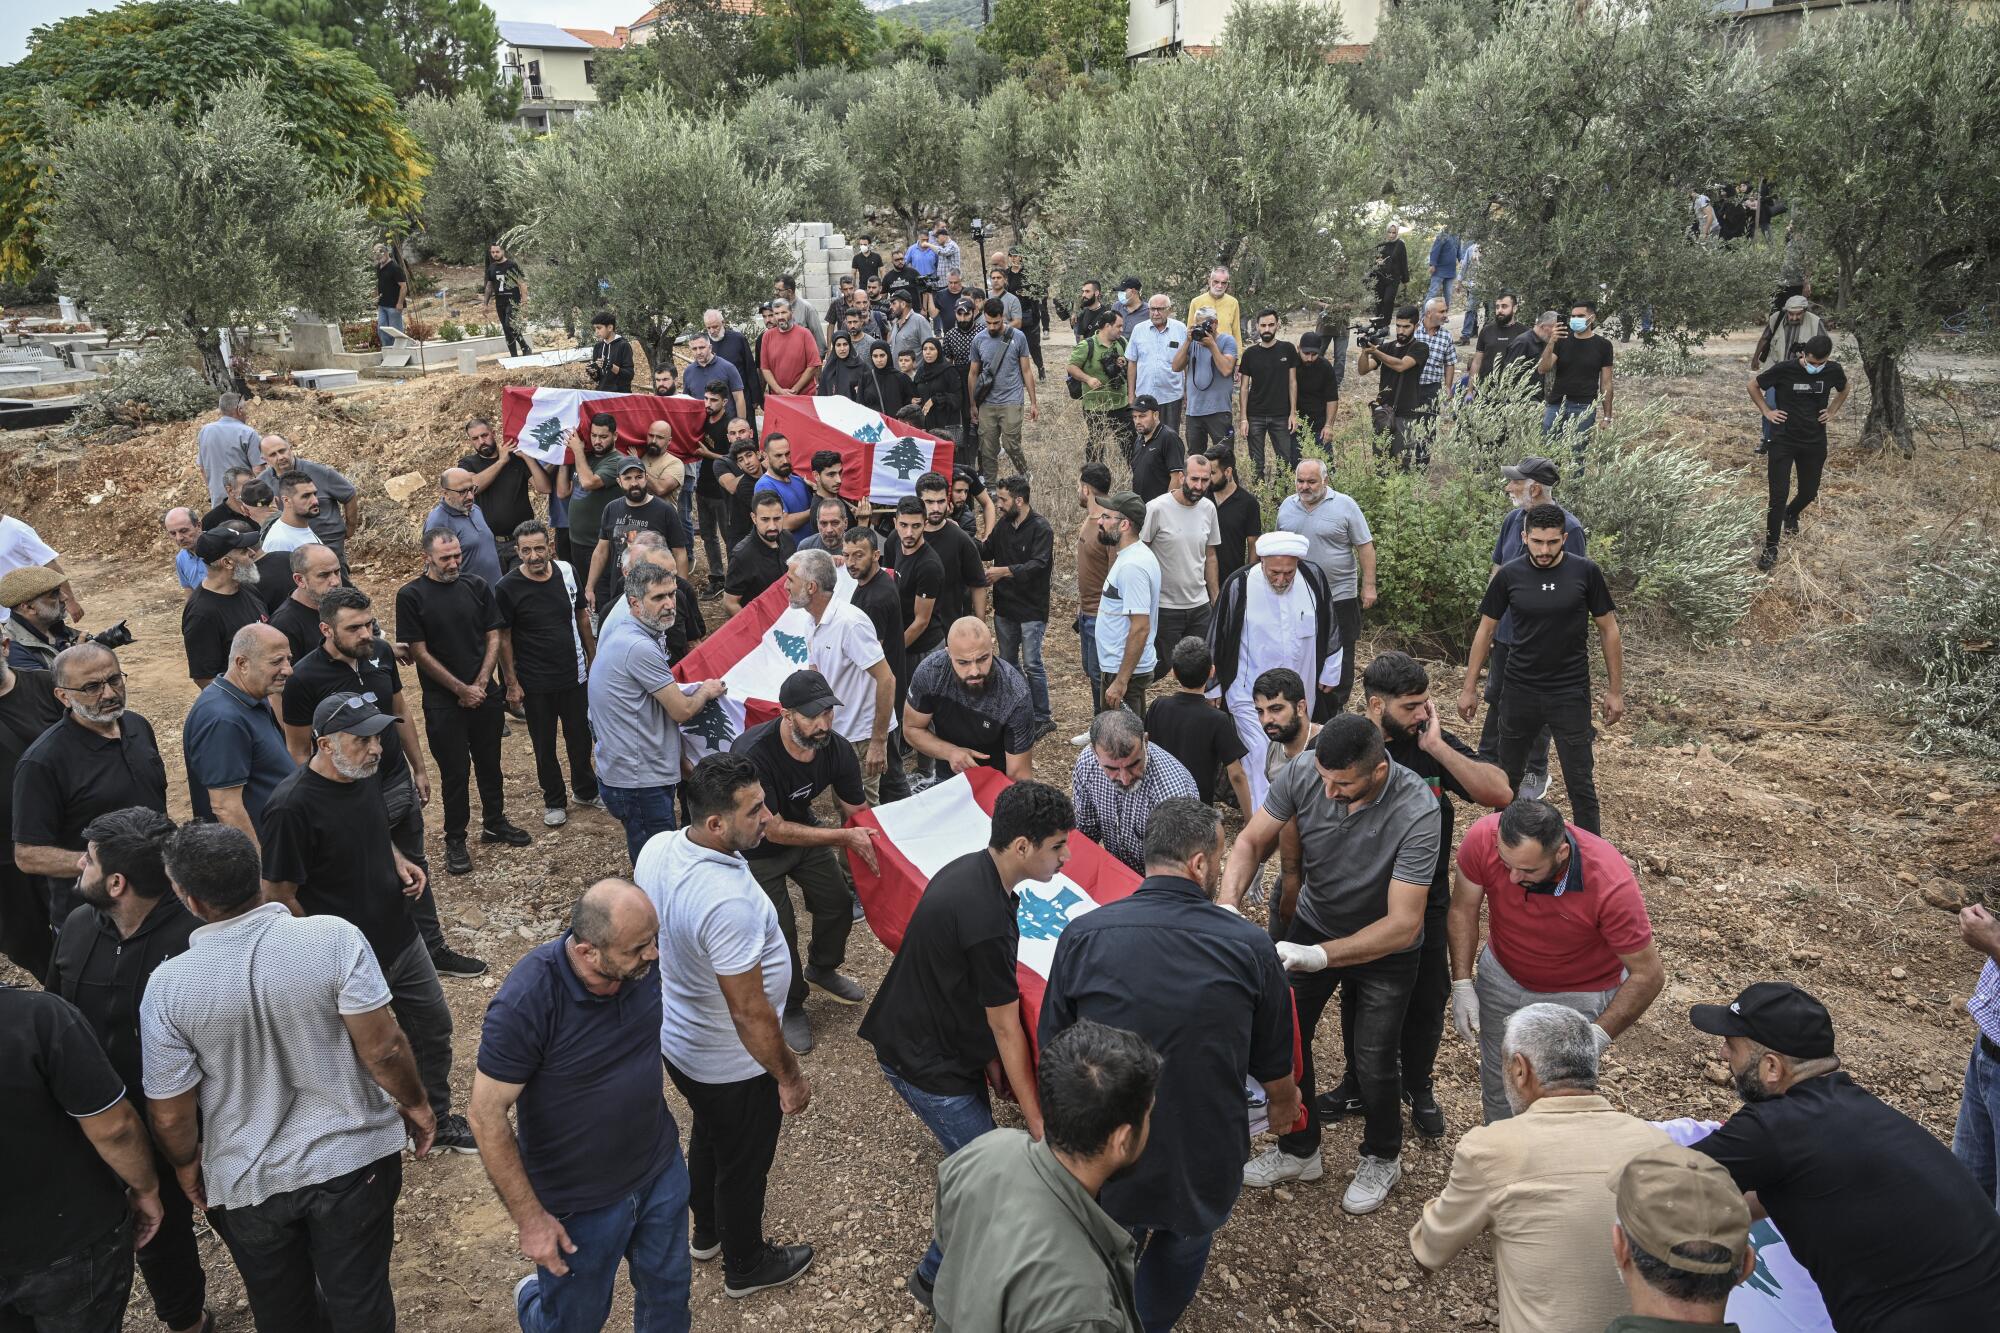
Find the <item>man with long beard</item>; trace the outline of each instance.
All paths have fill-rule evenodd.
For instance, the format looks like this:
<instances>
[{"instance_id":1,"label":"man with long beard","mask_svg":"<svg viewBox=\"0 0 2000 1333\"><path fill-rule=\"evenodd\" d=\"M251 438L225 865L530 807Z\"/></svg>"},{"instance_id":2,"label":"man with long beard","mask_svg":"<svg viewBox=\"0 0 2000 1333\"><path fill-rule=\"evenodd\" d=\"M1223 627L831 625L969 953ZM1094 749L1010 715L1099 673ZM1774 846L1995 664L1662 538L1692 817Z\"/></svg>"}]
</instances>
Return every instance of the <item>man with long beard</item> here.
<instances>
[{"instance_id":1,"label":"man with long beard","mask_svg":"<svg viewBox=\"0 0 2000 1333\"><path fill-rule=\"evenodd\" d=\"M267 620L264 604L257 594L262 575L258 565L262 535L248 521L232 519L205 533L195 542L194 553L207 569L201 584L183 606L182 630L189 674L200 689L228 668L230 644L241 627Z\"/></svg>"},{"instance_id":2,"label":"man with long beard","mask_svg":"<svg viewBox=\"0 0 2000 1333\"><path fill-rule=\"evenodd\" d=\"M1334 687L1340 679L1346 645L1341 642L1326 577L1317 565L1306 559L1308 539L1296 533L1280 531L1263 534L1257 541L1258 562L1236 572L1222 585L1209 633L1218 686L1248 754L1264 755L1269 738L1255 696L1255 683L1267 672L1283 668L1317 684L1314 712L1331 711ZM1270 783L1263 763L1245 764L1254 806L1261 806Z\"/></svg>"}]
</instances>

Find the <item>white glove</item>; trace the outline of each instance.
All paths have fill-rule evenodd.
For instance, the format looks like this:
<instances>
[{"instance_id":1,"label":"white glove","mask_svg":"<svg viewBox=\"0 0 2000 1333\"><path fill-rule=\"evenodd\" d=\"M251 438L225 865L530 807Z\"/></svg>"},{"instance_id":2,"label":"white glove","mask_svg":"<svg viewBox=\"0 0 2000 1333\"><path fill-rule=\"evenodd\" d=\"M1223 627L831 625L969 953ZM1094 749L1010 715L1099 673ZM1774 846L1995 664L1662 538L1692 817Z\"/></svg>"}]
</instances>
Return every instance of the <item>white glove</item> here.
<instances>
[{"instance_id":1,"label":"white glove","mask_svg":"<svg viewBox=\"0 0 2000 1333\"><path fill-rule=\"evenodd\" d=\"M1592 1036L1596 1044L1596 1053L1600 1058L1612 1044L1614 1040L1607 1031L1593 1021L1591 1025Z\"/></svg>"},{"instance_id":2,"label":"white glove","mask_svg":"<svg viewBox=\"0 0 2000 1333\"><path fill-rule=\"evenodd\" d=\"M1324 949L1315 945L1304 945L1282 940L1275 945L1281 962L1287 971L1316 972L1327 968L1329 960Z\"/></svg>"},{"instance_id":3,"label":"white glove","mask_svg":"<svg viewBox=\"0 0 2000 1333\"><path fill-rule=\"evenodd\" d=\"M1480 1012L1473 979L1452 981L1451 990L1451 1009L1455 1028L1461 1039L1469 1043L1477 1043L1480 1030Z\"/></svg>"}]
</instances>

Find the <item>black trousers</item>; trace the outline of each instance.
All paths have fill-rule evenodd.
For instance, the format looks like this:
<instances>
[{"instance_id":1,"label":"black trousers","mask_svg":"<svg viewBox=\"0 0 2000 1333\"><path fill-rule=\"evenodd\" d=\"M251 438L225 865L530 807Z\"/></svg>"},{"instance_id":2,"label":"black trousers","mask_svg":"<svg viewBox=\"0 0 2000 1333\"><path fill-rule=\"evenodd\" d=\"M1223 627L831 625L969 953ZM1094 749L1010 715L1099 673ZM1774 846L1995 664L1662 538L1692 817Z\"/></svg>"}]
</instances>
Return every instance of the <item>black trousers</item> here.
<instances>
[{"instance_id":1,"label":"black trousers","mask_svg":"<svg viewBox=\"0 0 2000 1333\"><path fill-rule=\"evenodd\" d=\"M726 571L724 539L724 531L727 524L727 499L705 496L697 493L696 500L699 519L699 528L707 563L708 575L711 581L719 583Z\"/></svg>"},{"instance_id":2,"label":"black trousers","mask_svg":"<svg viewBox=\"0 0 2000 1333\"><path fill-rule=\"evenodd\" d=\"M1039 319L1028 313L1023 320L1025 338L1029 348L1030 357L1035 367L1038 378L1045 375L1041 345L1042 334Z\"/></svg>"},{"instance_id":3,"label":"black trousers","mask_svg":"<svg viewBox=\"0 0 2000 1333\"><path fill-rule=\"evenodd\" d=\"M264 1333L393 1333L396 1320L388 1268L394 1240L394 1211L402 1180L401 1154L397 1152L353 1172L316 1185L283 1192L250 1207L212 1210L208 1217L225 1242L243 1279L256 1327Z\"/></svg>"},{"instance_id":4,"label":"black trousers","mask_svg":"<svg viewBox=\"0 0 2000 1333\"><path fill-rule=\"evenodd\" d=\"M152 1301L156 1317L169 1329L186 1328L198 1322L205 1306L206 1280L193 1227L193 1204L177 1183L173 1167L157 1149L153 1153L164 1218L153 1238L136 1253L137 1265Z\"/></svg>"},{"instance_id":5,"label":"black trousers","mask_svg":"<svg viewBox=\"0 0 2000 1333\"><path fill-rule=\"evenodd\" d=\"M1499 705L1504 693L1505 664L1511 645L1496 641L1491 646L1483 695L1487 706L1478 747L1478 757L1485 762L1499 764ZM1526 767L1527 772L1546 774L1549 760L1550 734L1545 726L1531 745Z\"/></svg>"},{"instance_id":6,"label":"black trousers","mask_svg":"<svg viewBox=\"0 0 2000 1333\"><path fill-rule=\"evenodd\" d=\"M1826 459L1826 448L1799 449L1774 441L1769 448L1767 461L1768 502L1766 545L1775 549L1778 545L1783 524L1788 519L1795 522L1802 512L1817 497ZM1797 470L1797 493L1787 504L1793 467Z\"/></svg>"},{"instance_id":7,"label":"black trousers","mask_svg":"<svg viewBox=\"0 0 2000 1333\"><path fill-rule=\"evenodd\" d=\"M517 326L518 297L510 294L498 294L495 298L495 307L498 321L505 336L510 356L526 355L532 350L524 335Z\"/></svg>"},{"instance_id":8,"label":"black trousers","mask_svg":"<svg viewBox=\"0 0 2000 1333\"><path fill-rule=\"evenodd\" d=\"M429 952L434 956L445 948L424 845L425 828L422 807L417 800L412 775L406 772L398 781L383 788L383 795L389 819L392 844L401 854L425 872L425 887L419 896L404 900Z\"/></svg>"},{"instance_id":9,"label":"black trousers","mask_svg":"<svg viewBox=\"0 0 2000 1333\"><path fill-rule=\"evenodd\" d=\"M793 974L785 1011L792 1012L802 1009L809 988L799 955L797 922L786 878L798 884L813 926L806 959L813 968L832 970L844 963L846 944L853 926L853 899L840 858L830 846L777 846L773 855L749 859L750 870L775 907L788 948Z\"/></svg>"},{"instance_id":10,"label":"black trousers","mask_svg":"<svg viewBox=\"0 0 2000 1333\"><path fill-rule=\"evenodd\" d=\"M444 817L443 832L448 839L465 837L469 824L469 779L476 773L484 824L490 827L504 821L504 793L500 762L500 743L505 714L498 692L489 690L485 704L477 708L463 708L452 698L432 694L425 699L425 730L441 793Z\"/></svg>"},{"instance_id":11,"label":"black trousers","mask_svg":"<svg viewBox=\"0 0 2000 1333\"><path fill-rule=\"evenodd\" d=\"M1594 783L1594 731L1588 686L1552 693L1509 681L1500 704L1500 761L1511 789L1518 791L1535 736L1545 727L1551 733L1571 806L1571 822L1592 833L1600 833L1600 806Z\"/></svg>"},{"instance_id":12,"label":"black trousers","mask_svg":"<svg viewBox=\"0 0 2000 1333\"><path fill-rule=\"evenodd\" d=\"M1361 605L1358 596L1333 601L1332 610L1343 652L1340 676L1331 695L1317 697L1325 702L1313 708L1313 718L1321 722L1346 709L1356 675L1355 664L1361 620ZM1309 681L1308 690L1314 690Z\"/></svg>"},{"instance_id":13,"label":"black trousers","mask_svg":"<svg viewBox=\"0 0 2000 1333\"><path fill-rule=\"evenodd\" d=\"M560 722L571 779L578 800L587 803L598 795L592 757L592 734L588 719L587 685L578 684L564 690L546 692L524 691L523 705L532 746L538 780L546 809L566 809L567 799L561 761L557 751L557 729Z\"/></svg>"},{"instance_id":14,"label":"black trousers","mask_svg":"<svg viewBox=\"0 0 2000 1333\"><path fill-rule=\"evenodd\" d=\"M721 1241L725 1274L736 1277L747 1275L764 1259L767 1248L763 1227L767 1184L783 1120L776 1079L766 1072L748 1080L717 1084L696 1081L665 1060L670 1079L690 1105L693 1120L686 1151L693 1233Z\"/></svg>"},{"instance_id":15,"label":"black trousers","mask_svg":"<svg viewBox=\"0 0 2000 1333\"><path fill-rule=\"evenodd\" d=\"M1319 1150L1323 1126L1313 1104L1315 1094L1313 1041L1321 1016L1337 990L1352 998L1355 1008L1350 1027L1354 1054L1348 1070L1364 1106L1365 1128L1359 1151L1369 1156L1392 1159L1399 1155L1403 1134L1400 1067L1401 1033L1419 967L1419 952L1414 950L1346 967L1292 975L1290 980L1301 1036L1304 1066L1300 1086L1307 1117L1306 1128L1279 1136L1279 1145L1289 1156L1308 1157ZM1295 916L1286 937L1297 944L1323 942Z\"/></svg>"},{"instance_id":16,"label":"black trousers","mask_svg":"<svg viewBox=\"0 0 2000 1333\"><path fill-rule=\"evenodd\" d=\"M0 850L0 952L41 983L46 981L52 959L53 941L50 918L50 898L46 881L42 877L23 874L15 865L11 846Z\"/></svg>"},{"instance_id":17,"label":"black trousers","mask_svg":"<svg viewBox=\"0 0 2000 1333\"><path fill-rule=\"evenodd\" d=\"M1402 1089L1409 1091L1428 1090L1433 1083L1435 1062L1444 1031L1450 991L1450 975L1446 926L1448 904L1426 908L1423 939L1418 952L1418 968L1401 1032L1400 1059ZM1354 988L1344 988L1341 995L1342 1048L1347 1072L1340 1082L1352 1086L1354 1063L1353 1036L1358 1018L1358 1000Z\"/></svg>"}]
</instances>

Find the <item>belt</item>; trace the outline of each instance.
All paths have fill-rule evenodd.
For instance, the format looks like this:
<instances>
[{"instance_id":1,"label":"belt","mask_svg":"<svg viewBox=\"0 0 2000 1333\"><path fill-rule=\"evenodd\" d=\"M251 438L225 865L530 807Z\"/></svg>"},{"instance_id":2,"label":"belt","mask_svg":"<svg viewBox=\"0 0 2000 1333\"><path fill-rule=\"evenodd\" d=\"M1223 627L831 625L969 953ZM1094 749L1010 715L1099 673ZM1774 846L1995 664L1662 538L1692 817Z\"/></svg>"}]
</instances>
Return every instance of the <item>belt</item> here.
<instances>
[{"instance_id":1,"label":"belt","mask_svg":"<svg viewBox=\"0 0 2000 1333\"><path fill-rule=\"evenodd\" d=\"M2000 1044L1981 1033L1979 1040L1979 1048L1986 1057L2000 1064Z\"/></svg>"}]
</instances>

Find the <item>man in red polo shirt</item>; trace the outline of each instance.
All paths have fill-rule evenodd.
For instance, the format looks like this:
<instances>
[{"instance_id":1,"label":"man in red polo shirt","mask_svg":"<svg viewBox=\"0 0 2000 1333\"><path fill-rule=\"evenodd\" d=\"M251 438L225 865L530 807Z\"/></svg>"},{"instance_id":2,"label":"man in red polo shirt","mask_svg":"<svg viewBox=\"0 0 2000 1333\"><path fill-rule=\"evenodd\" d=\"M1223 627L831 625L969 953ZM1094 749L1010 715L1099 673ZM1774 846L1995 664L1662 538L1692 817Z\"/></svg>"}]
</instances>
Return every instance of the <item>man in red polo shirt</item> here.
<instances>
[{"instance_id":1,"label":"man in red polo shirt","mask_svg":"<svg viewBox=\"0 0 2000 1333\"><path fill-rule=\"evenodd\" d=\"M758 359L767 392L774 395L793 395L810 393L822 362L818 346L811 332L804 326L794 322L791 302L781 297L770 303L774 322L761 336L758 346Z\"/></svg>"},{"instance_id":2,"label":"man in red polo shirt","mask_svg":"<svg viewBox=\"0 0 2000 1333\"><path fill-rule=\"evenodd\" d=\"M1592 1019L1601 1051L1643 1014L1663 988L1664 973L1642 896L1628 863L1606 840L1566 822L1553 806L1542 800L1517 799L1501 812L1478 820L1467 832L1457 853L1448 923L1454 1025L1463 1040L1478 1040L1484 1121L1489 1124L1512 1116L1503 1075L1502 1038L1511 1014L1528 1004L1556 1002ZM1488 903L1488 941L1479 949L1481 901Z\"/></svg>"}]
</instances>

